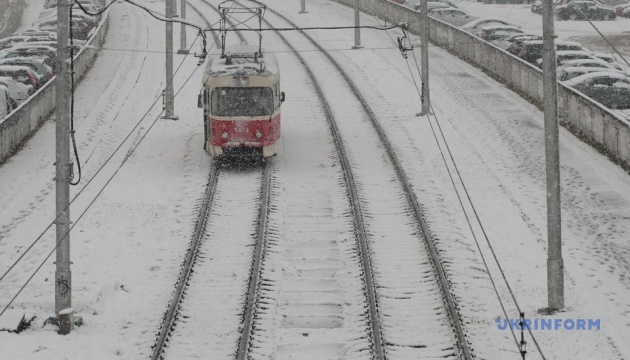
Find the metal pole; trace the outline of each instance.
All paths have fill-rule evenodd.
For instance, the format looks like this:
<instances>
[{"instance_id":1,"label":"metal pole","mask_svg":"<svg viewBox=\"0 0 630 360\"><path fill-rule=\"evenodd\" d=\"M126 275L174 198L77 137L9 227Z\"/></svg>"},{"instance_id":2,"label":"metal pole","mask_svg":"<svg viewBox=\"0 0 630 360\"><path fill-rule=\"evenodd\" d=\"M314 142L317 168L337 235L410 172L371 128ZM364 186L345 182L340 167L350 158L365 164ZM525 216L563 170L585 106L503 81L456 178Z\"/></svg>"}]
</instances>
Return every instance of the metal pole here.
<instances>
[{"instance_id":1,"label":"metal pole","mask_svg":"<svg viewBox=\"0 0 630 360\"><path fill-rule=\"evenodd\" d=\"M56 261L55 284L55 313L58 317L62 310L71 308L70 236L69 229L70 220L69 211L69 190L72 165L70 161L70 120L69 116L70 80L69 48L68 47L70 27L69 20L69 0L59 0L57 8L57 29L56 80L55 84L56 94L56 153L55 157L56 173Z\"/></svg>"},{"instance_id":2,"label":"metal pole","mask_svg":"<svg viewBox=\"0 0 630 360\"><path fill-rule=\"evenodd\" d=\"M306 8L305 0L301 0L301 9L300 13L307 13Z\"/></svg>"},{"instance_id":3,"label":"metal pole","mask_svg":"<svg viewBox=\"0 0 630 360\"><path fill-rule=\"evenodd\" d=\"M543 84L544 106L545 140L547 203L548 253L547 265L548 291L548 306L550 310L557 310L564 307L563 261L561 251L561 213L560 190L559 145L559 127L557 113L557 93L556 60L554 37L555 37L552 0L543 0L542 4L543 26Z\"/></svg>"},{"instance_id":4,"label":"metal pole","mask_svg":"<svg viewBox=\"0 0 630 360\"><path fill-rule=\"evenodd\" d=\"M427 0L423 0L420 2L421 32L421 73L422 81L421 94L422 110L420 115L431 114L430 108L431 109L429 89L429 76L428 41L429 33L428 10Z\"/></svg>"},{"instance_id":5,"label":"metal pole","mask_svg":"<svg viewBox=\"0 0 630 360\"><path fill-rule=\"evenodd\" d=\"M355 27L354 31L355 37L355 44L352 49L358 49L362 48L361 44L360 33L360 17L359 0L354 0L354 7Z\"/></svg>"},{"instance_id":6,"label":"metal pole","mask_svg":"<svg viewBox=\"0 0 630 360\"><path fill-rule=\"evenodd\" d=\"M190 52L187 48L186 30L186 26L183 22L181 25L180 38L180 49L178 50L178 54L187 54ZM181 14L180 18L183 20L187 19L186 18L186 8L187 0L181 0L181 8L180 12Z\"/></svg>"},{"instance_id":7,"label":"metal pole","mask_svg":"<svg viewBox=\"0 0 630 360\"><path fill-rule=\"evenodd\" d=\"M165 115L161 118L175 120L179 119L174 114L174 98L173 75L173 22L166 22L166 85L164 97L165 105ZM175 5L174 0L166 0L166 19L172 19L174 16Z\"/></svg>"}]
</instances>

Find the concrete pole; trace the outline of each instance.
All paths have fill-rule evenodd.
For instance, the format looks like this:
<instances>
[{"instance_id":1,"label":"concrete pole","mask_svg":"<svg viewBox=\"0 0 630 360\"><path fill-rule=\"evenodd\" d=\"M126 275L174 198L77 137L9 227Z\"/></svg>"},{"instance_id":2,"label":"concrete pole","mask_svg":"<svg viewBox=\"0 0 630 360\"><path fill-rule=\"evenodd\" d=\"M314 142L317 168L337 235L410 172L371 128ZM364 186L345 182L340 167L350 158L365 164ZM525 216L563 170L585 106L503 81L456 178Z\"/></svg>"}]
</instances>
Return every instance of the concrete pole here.
<instances>
[{"instance_id":1,"label":"concrete pole","mask_svg":"<svg viewBox=\"0 0 630 360\"><path fill-rule=\"evenodd\" d=\"M189 51L187 47L186 30L186 26L183 22L181 25L180 38L180 49L178 50L178 54L187 54L190 52ZM183 20L187 19L186 18L186 10L187 0L181 0L181 7L180 14L181 12L180 18Z\"/></svg>"},{"instance_id":2,"label":"concrete pole","mask_svg":"<svg viewBox=\"0 0 630 360\"><path fill-rule=\"evenodd\" d=\"M56 261L55 284L55 313L58 317L62 310L71 308L70 234L69 226L70 222L69 192L72 165L70 161L70 120L69 115L70 95L70 77L69 50L68 46L70 29L69 20L69 0L59 0L57 8L57 32L56 79L55 83L56 95L56 153L55 157L56 175L55 179L56 183Z\"/></svg>"},{"instance_id":3,"label":"concrete pole","mask_svg":"<svg viewBox=\"0 0 630 360\"><path fill-rule=\"evenodd\" d=\"M306 8L305 0L301 0L301 9L300 13L307 13Z\"/></svg>"},{"instance_id":4,"label":"concrete pole","mask_svg":"<svg viewBox=\"0 0 630 360\"><path fill-rule=\"evenodd\" d=\"M544 106L545 140L546 168L548 245L547 273L548 285L548 304L549 310L557 310L564 307L563 260L561 250L561 213L560 190L559 143L559 130L557 104L556 56L554 39L555 35L553 13L553 5L552 0L543 0L542 5L543 27L543 84Z\"/></svg>"},{"instance_id":5,"label":"concrete pole","mask_svg":"<svg viewBox=\"0 0 630 360\"><path fill-rule=\"evenodd\" d=\"M162 118L166 119L177 120L177 118L174 114L174 97L173 74L173 22L166 22L166 78L165 101L165 114ZM174 16L175 4L174 0L166 0L166 18L171 20Z\"/></svg>"},{"instance_id":6,"label":"concrete pole","mask_svg":"<svg viewBox=\"0 0 630 360\"><path fill-rule=\"evenodd\" d=\"M359 0L354 0L354 7L355 27L354 31L355 37L355 44L352 49L358 49L362 48L361 44L360 33L360 17Z\"/></svg>"},{"instance_id":7,"label":"concrete pole","mask_svg":"<svg viewBox=\"0 0 630 360\"><path fill-rule=\"evenodd\" d=\"M431 113L431 108L429 88L429 73L428 44L429 32L428 9L427 0L421 0L420 12L421 22L421 65L422 87L421 89L422 107L421 115L426 115Z\"/></svg>"}]
</instances>

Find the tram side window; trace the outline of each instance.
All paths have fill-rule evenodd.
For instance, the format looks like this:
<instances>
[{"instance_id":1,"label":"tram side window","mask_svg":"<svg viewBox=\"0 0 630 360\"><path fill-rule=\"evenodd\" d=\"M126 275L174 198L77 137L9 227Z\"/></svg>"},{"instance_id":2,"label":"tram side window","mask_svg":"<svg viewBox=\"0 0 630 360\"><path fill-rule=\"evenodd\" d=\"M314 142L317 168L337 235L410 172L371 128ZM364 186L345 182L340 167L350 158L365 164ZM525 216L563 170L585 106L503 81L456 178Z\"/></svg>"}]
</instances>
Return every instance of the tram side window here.
<instances>
[{"instance_id":1,"label":"tram side window","mask_svg":"<svg viewBox=\"0 0 630 360\"><path fill-rule=\"evenodd\" d=\"M273 111L273 93L271 88L247 88L226 87L222 88L216 88L212 91L211 98L211 114L218 116L253 116L270 115Z\"/></svg>"}]
</instances>

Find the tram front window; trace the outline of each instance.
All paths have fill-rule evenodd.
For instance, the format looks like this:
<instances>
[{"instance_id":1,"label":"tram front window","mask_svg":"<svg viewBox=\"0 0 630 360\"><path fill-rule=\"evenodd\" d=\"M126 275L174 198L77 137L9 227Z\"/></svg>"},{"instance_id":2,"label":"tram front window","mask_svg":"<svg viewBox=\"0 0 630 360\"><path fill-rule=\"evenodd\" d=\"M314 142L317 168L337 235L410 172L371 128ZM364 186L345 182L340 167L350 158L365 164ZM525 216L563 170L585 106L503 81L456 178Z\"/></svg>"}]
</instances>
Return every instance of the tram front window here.
<instances>
[{"instance_id":1,"label":"tram front window","mask_svg":"<svg viewBox=\"0 0 630 360\"><path fill-rule=\"evenodd\" d=\"M271 88L237 88L228 87L224 88L217 88L212 91L211 100L211 114L219 116L259 116L272 114L273 110L273 94Z\"/></svg>"}]
</instances>

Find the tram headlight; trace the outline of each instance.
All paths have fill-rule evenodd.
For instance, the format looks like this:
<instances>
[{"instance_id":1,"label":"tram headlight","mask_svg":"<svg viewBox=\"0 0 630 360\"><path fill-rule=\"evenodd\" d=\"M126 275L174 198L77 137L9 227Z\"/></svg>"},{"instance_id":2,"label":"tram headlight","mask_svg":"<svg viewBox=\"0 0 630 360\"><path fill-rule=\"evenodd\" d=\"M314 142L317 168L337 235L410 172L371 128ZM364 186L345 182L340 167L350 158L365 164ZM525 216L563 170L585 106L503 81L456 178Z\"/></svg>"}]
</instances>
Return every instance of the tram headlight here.
<instances>
[{"instance_id":1,"label":"tram headlight","mask_svg":"<svg viewBox=\"0 0 630 360\"><path fill-rule=\"evenodd\" d=\"M221 138L226 139L228 138L228 134L227 132L223 132L221 136Z\"/></svg>"},{"instance_id":2,"label":"tram headlight","mask_svg":"<svg viewBox=\"0 0 630 360\"><path fill-rule=\"evenodd\" d=\"M261 132L259 131L257 131L255 135L256 137L256 138L260 139L262 136Z\"/></svg>"}]
</instances>

